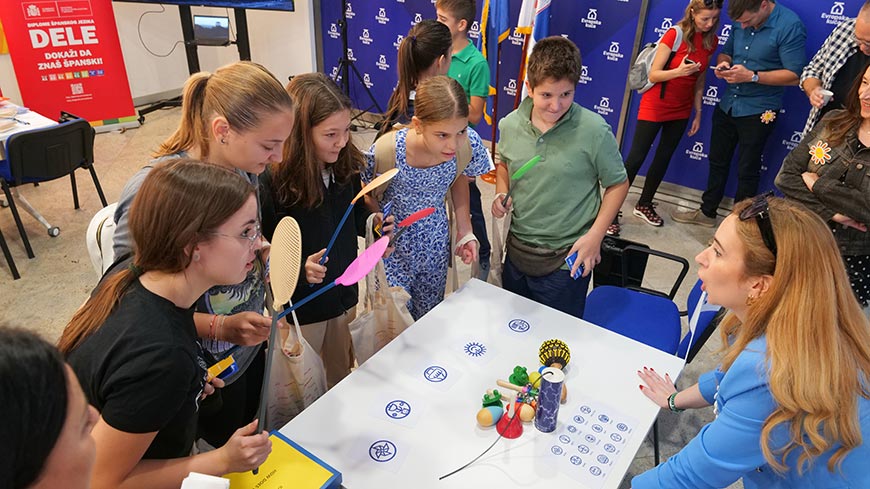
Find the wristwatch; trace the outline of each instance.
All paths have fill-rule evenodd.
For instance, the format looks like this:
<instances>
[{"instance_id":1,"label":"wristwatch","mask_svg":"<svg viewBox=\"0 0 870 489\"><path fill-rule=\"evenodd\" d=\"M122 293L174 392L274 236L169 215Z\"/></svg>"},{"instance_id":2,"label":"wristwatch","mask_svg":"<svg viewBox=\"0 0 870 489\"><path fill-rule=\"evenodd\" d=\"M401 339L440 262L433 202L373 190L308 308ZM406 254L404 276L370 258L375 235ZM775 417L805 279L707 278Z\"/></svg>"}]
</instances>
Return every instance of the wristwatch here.
<instances>
[{"instance_id":1,"label":"wristwatch","mask_svg":"<svg viewBox=\"0 0 870 489\"><path fill-rule=\"evenodd\" d=\"M756 71L753 71L753 76L752 74L751 82L756 83L759 81L759 77L757 69Z\"/></svg>"}]
</instances>

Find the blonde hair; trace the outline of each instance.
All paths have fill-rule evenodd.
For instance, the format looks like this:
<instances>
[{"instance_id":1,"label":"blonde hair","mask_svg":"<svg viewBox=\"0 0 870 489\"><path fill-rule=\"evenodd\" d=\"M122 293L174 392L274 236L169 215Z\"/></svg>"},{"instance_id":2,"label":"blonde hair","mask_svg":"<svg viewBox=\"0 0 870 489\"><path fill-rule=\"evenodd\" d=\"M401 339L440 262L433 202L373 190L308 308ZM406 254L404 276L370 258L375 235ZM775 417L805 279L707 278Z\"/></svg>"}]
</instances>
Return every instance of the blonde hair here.
<instances>
[{"instance_id":1,"label":"blonde hair","mask_svg":"<svg viewBox=\"0 0 870 489\"><path fill-rule=\"evenodd\" d=\"M715 0L710 6L706 6L704 0L690 0L685 10L684 16L677 24L683 32L683 38L686 44L689 54L695 51L693 40L696 30L693 15L702 10L721 10L721 2L717 9ZM702 43L705 50L712 50L716 47L714 43L719 24L719 18L708 32L702 34Z\"/></svg>"},{"instance_id":2,"label":"blonde hair","mask_svg":"<svg viewBox=\"0 0 870 489\"><path fill-rule=\"evenodd\" d=\"M445 75L439 75L427 79L420 83L417 88L415 103L415 117L425 124L434 123L454 118L467 118L469 110L467 98L464 90L458 81Z\"/></svg>"},{"instance_id":3,"label":"blonde hair","mask_svg":"<svg viewBox=\"0 0 870 489\"><path fill-rule=\"evenodd\" d=\"M870 378L870 327L855 297L832 234L820 217L799 204L777 198L769 198L770 218L777 245L776 257L765 246L756 219L735 220L737 233L744 246L745 276L772 275L769 289L749 305L743 324L731 313L722 321L721 332L726 347L721 368L726 371L751 341L762 336L766 336L770 391L777 407L764 423L761 432L761 446L765 459L777 472L786 472L786 457L795 450L799 453L797 470L800 475L819 455L841 444L827 464L830 472L840 465L848 452L863 443L858 416L858 396L870 398L866 383ZM789 426L789 440L782 448L771 448L772 432L783 423ZM752 202L745 200L734 207L733 215L738 215Z\"/></svg>"},{"instance_id":4,"label":"blonde hair","mask_svg":"<svg viewBox=\"0 0 870 489\"><path fill-rule=\"evenodd\" d=\"M154 157L171 155L197 147L203 160L208 160L209 148L210 123L214 117L221 116L225 118L232 129L241 133L257 128L266 116L284 111L292 112L294 105L291 98L280 83L269 71L259 64L247 61L240 61L218 68L213 74L201 72L192 75L185 83L182 94L182 117L179 127L168 139L161 144Z\"/></svg>"}]
</instances>

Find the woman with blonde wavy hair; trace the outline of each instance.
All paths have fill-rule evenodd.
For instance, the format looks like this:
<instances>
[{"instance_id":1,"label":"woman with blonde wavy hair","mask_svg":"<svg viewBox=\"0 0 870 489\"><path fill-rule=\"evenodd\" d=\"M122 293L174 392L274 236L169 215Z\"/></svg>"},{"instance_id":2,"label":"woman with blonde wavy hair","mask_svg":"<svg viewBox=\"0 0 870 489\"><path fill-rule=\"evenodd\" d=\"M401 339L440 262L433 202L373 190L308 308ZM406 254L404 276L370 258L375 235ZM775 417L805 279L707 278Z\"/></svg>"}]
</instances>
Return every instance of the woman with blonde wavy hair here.
<instances>
[{"instance_id":1,"label":"woman with blonde wavy hair","mask_svg":"<svg viewBox=\"0 0 870 489\"><path fill-rule=\"evenodd\" d=\"M744 488L777 488L870 487L870 448L862 436L870 434L870 328L852 291L832 234L820 217L801 205L765 195L741 202L719 227L710 245L696 257L708 301L730 309L720 328L726 348L719 368L700 377L698 383L678 393L671 379L646 368L638 373L645 384L639 387L655 403L674 412L713 405L716 418L677 454L662 464L632 479L632 488L725 487L743 477Z\"/></svg>"}]
</instances>

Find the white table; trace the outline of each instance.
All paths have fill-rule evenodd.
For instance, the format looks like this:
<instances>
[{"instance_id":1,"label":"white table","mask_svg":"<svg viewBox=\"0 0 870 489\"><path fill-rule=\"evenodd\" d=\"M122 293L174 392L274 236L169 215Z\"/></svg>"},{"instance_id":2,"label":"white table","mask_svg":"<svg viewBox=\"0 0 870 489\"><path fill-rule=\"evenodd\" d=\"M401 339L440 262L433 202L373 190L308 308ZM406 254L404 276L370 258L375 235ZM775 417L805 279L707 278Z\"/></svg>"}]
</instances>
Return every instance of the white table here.
<instances>
[{"instance_id":1,"label":"white table","mask_svg":"<svg viewBox=\"0 0 870 489\"><path fill-rule=\"evenodd\" d=\"M471 280L279 431L342 472L346 488L422 488L529 487L552 488L565 487L617 488L659 411L639 390L636 371L645 365L676 379L683 365L683 360L477 280ZM469 462L497 438L496 430L478 428L474 419L486 389L496 388L495 379L506 379L517 363L535 369L539 344L552 337L564 340L571 349L571 361L567 368L568 403L561 405L556 433L542 434L530 423L524 424L524 435L514 440L503 439L486 455L468 468L442 481L437 479ZM546 453L580 407L580 399L596 401L617 409L635 421L632 431L602 482L587 486L558 469L556 459ZM391 398L405 400L418 408L413 423L410 415L401 423L387 418L383 409ZM370 448L383 438L395 444L395 459L389 464L374 463L369 455ZM427 365L444 366L453 385L439 385L421 379ZM477 341L488 347L485 356L474 360L461 350L470 341ZM508 327L509 321L520 318L530 323L528 331L519 334Z\"/></svg>"},{"instance_id":2,"label":"white table","mask_svg":"<svg viewBox=\"0 0 870 489\"><path fill-rule=\"evenodd\" d=\"M20 122L10 129L0 132L0 160L5 160L6 156L5 148L7 139L12 135L16 133L50 126L57 125L57 121L48 118L32 110L28 110L27 112L14 116ZM0 108L13 107L18 107L9 101L0 103ZM2 118L3 122L9 118Z\"/></svg>"}]
</instances>

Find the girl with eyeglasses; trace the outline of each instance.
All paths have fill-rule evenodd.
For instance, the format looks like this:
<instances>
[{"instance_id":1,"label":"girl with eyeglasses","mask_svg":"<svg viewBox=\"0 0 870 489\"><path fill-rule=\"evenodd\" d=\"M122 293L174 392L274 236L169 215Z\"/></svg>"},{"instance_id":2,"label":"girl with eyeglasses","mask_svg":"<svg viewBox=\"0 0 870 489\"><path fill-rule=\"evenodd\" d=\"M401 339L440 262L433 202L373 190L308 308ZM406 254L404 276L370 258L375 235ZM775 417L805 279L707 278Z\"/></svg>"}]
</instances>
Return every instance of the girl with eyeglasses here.
<instances>
[{"instance_id":1,"label":"girl with eyeglasses","mask_svg":"<svg viewBox=\"0 0 870 489\"><path fill-rule=\"evenodd\" d=\"M870 65L866 65L853 84L846 99L846 109L830 111L785 158L774 183L785 196L801 202L825 220L832 231L845 264L854 293L865 310L870 315L870 270L870 235L867 231L867 225L870 221L870 175L866 174L870 162L870 78Z\"/></svg>"},{"instance_id":2,"label":"girl with eyeglasses","mask_svg":"<svg viewBox=\"0 0 870 489\"><path fill-rule=\"evenodd\" d=\"M212 73L202 72L192 75L185 84L182 96L181 120L177 129L159 148L154 155L155 161L191 157L232 170L257 187L257 179L269 163L281 161L285 141L293 128L294 104L282 85L271 73L259 64L241 61L224 66ZM198 435L211 446L223 446L236 429L247 424L256 416L264 366L263 343L268 338L271 320L263 314L265 302L264 269L259 259L242 281L217 283L197 300L194 318L205 348L215 357L222 357L236 345L242 346L233 353L237 370L225 378L226 386L204 402L199 416ZM115 215L114 253L117 261L128 257L135 247L128 225L129 209L142 183L153 167L149 164L133 176L122 191ZM267 246L262 253L265 262Z\"/></svg>"},{"instance_id":3,"label":"girl with eyeglasses","mask_svg":"<svg viewBox=\"0 0 870 489\"><path fill-rule=\"evenodd\" d=\"M688 136L694 136L700 128L703 104L702 99L707 69L712 55L718 45L717 29L722 5L722 1L704 0L691 0L687 7L683 18L663 35L658 45L648 78L654 85L642 95L638 115L638 119L631 147L625 162L629 182L633 182L645 160L657 135L661 134L658 147L646 175L643 190L632 214L653 226L663 226L663 220L656 211L653 199L666 172L671 159L688 125ZM675 29L682 31L682 42L672 57L671 51L676 39ZM620 226L617 218L608 230L608 234L619 235ZM694 108L694 116L689 127L689 118Z\"/></svg>"},{"instance_id":4,"label":"girl with eyeglasses","mask_svg":"<svg viewBox=\"0 0 870 489\"><path fill-rule=\"evenodd\" d=\"M220 283L240 283L253 268L261 242L249 239L259 233L256 188L234 171L188 159L175 159L155 165L142 183L129 211L129 229L137 249L130 266L104 278L91 297L66 325L58 346L76 373L87 396L101 414L93 431L97 449L92 488L177 488L190 472L218 475L254 469L264 461L272 448L266 432L256 433L256 420L236 430L225 445L213 451L191 456L201 399L223 384L218 378L207 383L207 367L194 320L194 302L209 289Z\"/></svg>"},{"instance_id":5,"label":"girl with eyeglasses","mask_svg":"<svg viewBox=\"0 0 870 489\"><path fill-rule=\"evenodd\" d=\"M870 446L864 437L870 435L870 326L855 300L833 237L824 222L813 212L794 202L765 195L738 203L717 230L709 246L695 258L709 303L723 306L729 311L720 326L724 351L719 368L700 376L697 384L678 392L671 378L644 367L639 373L642 392L656 404L674 412L713 405L716 418L679 452L660 465L632 479L633 489L666 487L723 488L742 478L745 489L870 487Z\"/></svg>"},{"instance_id":6,"label":"girl with eyeglasses","mask_svg":"<svg viewBox=\"0 0 870 489\"><path fill-rule=\"evenodd\" d=\"M285 160L271 164L260 179L264 233L270 240L280 220L287 215L298 221L302 234L302 253L306 260L292 299L294 303L312 293L311 285L334 282L358 255L358 236L365 236L367 218L371 213L361 200L356 204L351 218L341 229L325 263L320 264L329 241L344 213L362 187L360 175L365 162L362 152L354 145L350 135L352 101L322 72L296 75L286 88L296 103L295 126L285 146ZM358 300L358 286L333 288L296 312L306 339L323 358L329 387L333 386L349 374L354 363L354 356L348 324L354 319Z\"/></svg>"}]
</instances>

